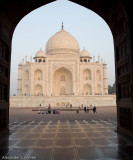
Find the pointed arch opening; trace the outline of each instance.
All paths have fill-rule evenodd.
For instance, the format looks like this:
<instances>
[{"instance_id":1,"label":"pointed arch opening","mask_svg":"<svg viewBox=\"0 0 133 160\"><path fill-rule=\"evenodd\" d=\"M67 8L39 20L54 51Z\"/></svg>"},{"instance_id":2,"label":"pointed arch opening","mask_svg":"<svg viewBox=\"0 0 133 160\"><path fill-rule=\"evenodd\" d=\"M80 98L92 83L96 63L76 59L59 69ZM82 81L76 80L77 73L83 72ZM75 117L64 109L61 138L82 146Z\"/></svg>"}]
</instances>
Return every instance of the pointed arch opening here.
<instances>
[{"instance_id":1,"label":"pointed arch opening","mask_svg":"<svg viewBox=\"0 0 133 160\"><path fill-rule=\"evenodd\" d=\"M91 70L87 69L86 68L83 72L83 80L91 80Z\"/></svg>"},{"instance_id":2,"label":"pointed arch opening","mask_svg":"<svg viewBox=\"0 0 133 160\"><path fill-rule=\"evenodd\" d=\"M25 85L24 90L24 94L25 96L29 95L29 86L27 85Z\"/></svg>"},{"instance_id":3,"label":"pointed arch opening","mask_svg":"<svg viewBox=\"0 0 133 160\"><path fill-rule=\"evenodd\" d=\"M38 85L35 85L34 90L34 94L37 95L42 95L43 93L43 89L41 85L40 84L36 84Z\"/></svg>"},{"instance_id":4,"label":"pointed arch opening","mask_svg":"<svg viewBox=\"0 0 133 160\"><path fill-rule=\"evenodd\" d=\"M29 71L27 70L25 70L24 75L24 81L28 81L29 79Z\"/></svg>"},{"instance_id":5,"label":"pointed arch opening","mask_svg":"<svg viewBox=\"0 0 133 160\"><path fill-rule=\"evenodd\" d=\"M101 89L101 85L99 83L97 86L97 92L98 94L102 94Z\"/></svg>"},{"instance_id":6,"label":"pointed arch opening","mask_svg":"<svg viewBox=\"0 0 133 160\"><path fill-rule=\"evenodd\" d=\"M43 74L42 70L38 69L36 71L35 69L34 76L34 80L43 80Z\"/></svg>"},{"instance_id":7,"label":"pointed arch opening","mask_svg":"<svg viewBox=\"0 0 133 160\"><path fill-rule=\"evenodd\" d=\"M101 81L101 73L98 69L96 72L96 79L97 81Z\"/></svg>"},{"instance_id":8,"label":"pointed arch opening","mask_svg":"<svg viewBox=\"0 0 133 160\"><path fill-rule=\"evenodd\" d=\"M91 85L87 84L86 83L83 87L83 94L86 95L92 95L92 89Z\"/></svg>"},{"instance_id":9,"label":"pointed arch opening","mask_svg":"<svg viewBox=\"0 0 133 160\"><path fill-rule=\"evenodd\" d=\"M71 71L66 68L62 67L63 68L60 68L54 72L52 82L52 91L54 95L72 95L73 93L73 80Z\"/></svg>"}]
</instances>

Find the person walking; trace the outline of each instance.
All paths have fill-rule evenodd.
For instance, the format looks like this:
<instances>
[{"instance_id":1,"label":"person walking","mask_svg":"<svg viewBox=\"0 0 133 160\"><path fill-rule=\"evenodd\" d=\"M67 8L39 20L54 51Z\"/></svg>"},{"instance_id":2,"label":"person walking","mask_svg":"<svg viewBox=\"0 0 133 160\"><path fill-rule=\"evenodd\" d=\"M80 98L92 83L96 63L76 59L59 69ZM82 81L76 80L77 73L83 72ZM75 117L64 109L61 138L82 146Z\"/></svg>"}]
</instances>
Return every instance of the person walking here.
<instances>
[{"instance_id":1,"label":"person walking","mask_svg":"<svg viewBox=\"0 0 133 160\"><path fill-rule=\"evenodd\" d=\"M86 112L86 105L84 108L85 114Z\"/></svg>"},{"instance_id":2,"label":"person walking","mask_svg":"<svg viewBox=\"0 0 133 160\"><path fill-rule=\"evenodd\" d=\"M77 108L76 113L79 113L79 110Z\"/></svg>"},{"instance_id":3,"label":"person walking","mask_svg":"<svg viewBox=\"0 0 133 160\"><path fill-rule=\"evenodd\" d=\"M93 113L97 113L96 110L96 106L94 106L93 109Z\"/></svg>"},{"instance_id":4,"label":"person walking","mask_svg":"<svg viewBox=\"0 0 133 160\"><path fill-rule=\"evenodd\" d=\"M89 112L89 107L87 105L87 112Z\"/></svg>"}]
</instances>

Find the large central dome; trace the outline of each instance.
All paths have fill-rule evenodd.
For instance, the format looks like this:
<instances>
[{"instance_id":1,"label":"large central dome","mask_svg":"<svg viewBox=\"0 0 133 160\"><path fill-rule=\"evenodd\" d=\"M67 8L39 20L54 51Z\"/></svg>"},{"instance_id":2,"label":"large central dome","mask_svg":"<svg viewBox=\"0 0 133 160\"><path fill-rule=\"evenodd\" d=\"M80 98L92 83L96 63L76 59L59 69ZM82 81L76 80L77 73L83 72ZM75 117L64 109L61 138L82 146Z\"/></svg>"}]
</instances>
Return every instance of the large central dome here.
<instances>
[{"instance_id":1,"label":"large central dome","mask_svg":"<svg viewBox=\"0 0 133 160\"><path fill-rule=\"evenodd\" d=\"M51 37L48 41L46 45L46 53L49 54L65 53L78 54L76 53L80 54L79 53L80 48L78 42L71 34L67 32L63 29L61 29L61 30Z\"/></svg>"}]
</instances>

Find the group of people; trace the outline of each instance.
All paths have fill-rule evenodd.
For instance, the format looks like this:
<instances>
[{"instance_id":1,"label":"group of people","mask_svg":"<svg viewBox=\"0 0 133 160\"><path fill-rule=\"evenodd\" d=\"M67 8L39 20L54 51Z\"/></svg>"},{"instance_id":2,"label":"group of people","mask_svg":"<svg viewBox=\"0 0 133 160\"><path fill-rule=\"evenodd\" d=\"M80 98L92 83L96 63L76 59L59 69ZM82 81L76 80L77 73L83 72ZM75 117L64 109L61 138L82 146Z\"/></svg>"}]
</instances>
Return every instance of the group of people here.
<instances>
[{"instance_id":1,"label":"group of people","mask_svg":"<svg viewBox=\"0 0 133 160\"><path fill-rule=\"evenodd\" d=\"M60 114L60 110L59 109L55 109L52 107L50 107L50 104L48 108L46 106L46 109L42 111L40 110L38 110L38 114L51 114L53 111L53 114Z\"/></svg>"},{"instance_id":2,"label":"group of people","mask_svg":"<svg viewBox=\"0 0 133 160\"><path fill-rule=\"evenodd\" d=\"M70 104L70 108L72 109L72 104ZM68 104L66 104L66 108L68 108Z\"/></svg>"},{"instance_id":3,"label":"group of people","mask_svg":"<svg viewBox=\"0 0 133 160\"><path fill-rule=\"evenodd\" d=\"M86 107L85 105L84 110L85 113L89 112L90 109L94 110L93 111L93 113L97 113L96 108L96 106L93 107L93 109L91 104L89 108L88 106Z\"/></svg>"},{"instance_id":4,"label":"group of people","mask_svg":"<svg viewBox=\"0 0 133 160\"><path fill-rule=\"evenodd\" d=\"M40 110L39 108L38 113L39 114L53 114L51 113L56 114L60 114L60 110L58 109L54 109L54 107L50 107L50 103L48 108L47 106L46 109L42 109ZM96 106L92 107L92 106L91 104L89 108L89 106L85 106L84 108L84 112L86 113L90 111L88 110L93 110L93 113L97 113L96 108ZM79 105L79 109L76 110L76 113L79 113L80 106ZM72 104L71 103L70 108L72 108ZM41 103L39 106L41 107ZM82 107L83 109L83 104ZM68 107L67 105L66 108Z\"/></svg>"}]
</instances>

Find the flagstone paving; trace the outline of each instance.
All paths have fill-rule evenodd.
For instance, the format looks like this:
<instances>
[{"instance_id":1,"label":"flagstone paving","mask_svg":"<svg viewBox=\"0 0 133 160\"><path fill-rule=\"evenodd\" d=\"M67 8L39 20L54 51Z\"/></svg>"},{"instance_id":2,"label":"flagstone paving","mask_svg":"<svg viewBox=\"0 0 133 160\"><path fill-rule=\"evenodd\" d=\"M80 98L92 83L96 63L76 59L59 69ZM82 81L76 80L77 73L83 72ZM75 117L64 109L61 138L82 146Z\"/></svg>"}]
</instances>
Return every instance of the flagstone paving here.
<instances>
[{"instance_id":1,"label":"flagstone paving","mask_svg":"<svg viewBox=\"0 0 133 160\"><path fill-rule=\"evenodd\" d=\"M25 115L25 119L23 119L24 115L21 112L20 119L17 120L16 117L10 117L9 130L9 136L4 138L0 139L0 159L8 159L15 160L13 159L26 160L112 160L133 160L133 140L117 132L116 113L110 112L110 116L113 115L109 119L106 112L104 117L99 115L100 111L96 114L90 113L78 113L80 114L66 112L59 115L38 115L34 112L30 118ZM38 116L38 119L33 120L34 116ZM12 114L9 116L13 116Z\"/></svg>"},{"instance_id":2,"label":"flagstone paving","mask_svg":"<svg viewBox=\"0 0 133 160\"><path fill-rule=\"evenodd\" d=\"M17 159L26 159L49 160L90 160L101 159L101 160L110 158L115 159L122 159L124 160L133 158L133 141L126 137L116 132L117 122L109 119L107 120L101 120L97 121L93 120L86 121L88 120L77 121L79 120L69 121L70 120L64 121L38 121L16 121L9 124L10 133L9 137L6 137L0 140L0 153L1 159L11 158L12 160L16 158Z\"/></svg>"}]
</instances>

